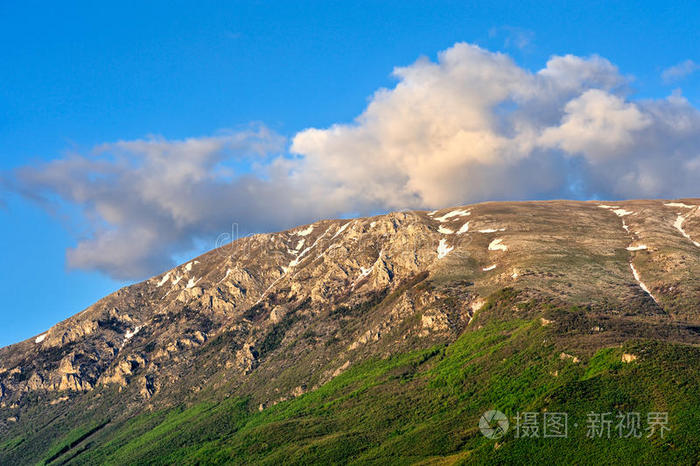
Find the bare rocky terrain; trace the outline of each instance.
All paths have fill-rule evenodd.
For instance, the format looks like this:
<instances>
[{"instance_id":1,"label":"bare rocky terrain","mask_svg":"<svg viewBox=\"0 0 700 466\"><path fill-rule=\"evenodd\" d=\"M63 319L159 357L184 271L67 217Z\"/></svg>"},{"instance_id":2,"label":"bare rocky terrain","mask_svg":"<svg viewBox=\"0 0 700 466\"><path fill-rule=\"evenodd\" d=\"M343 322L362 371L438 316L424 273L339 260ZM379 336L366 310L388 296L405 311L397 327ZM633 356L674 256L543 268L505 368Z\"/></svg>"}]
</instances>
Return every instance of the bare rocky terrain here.
<instances>
[{"instance_id":1,"label":"bare rocky terrain","mask_svg":"<svg viewBox=\"0 0 700 466\"><path fill-rule=\"evenodd\" d=\"M557 316L541 314L542 323L558 330L557 344L563 354L584 358L603 345L617 345L631 338L651 338L694 345L700 343L700 199L608 201L493 202L438 210L402 212L367 218L322 221L286 231L245 237L150 279L118 291L28 340L0 349L0 438L31 429L50 433L49 423L90 406L115 419L207 398L245 396L260 410L311 392L363 361L452 342L481 325L476 319L490 296L503 290L514 290L520 299L584 309L585 326L569 333Z\"/></svg>"}]
</instances>

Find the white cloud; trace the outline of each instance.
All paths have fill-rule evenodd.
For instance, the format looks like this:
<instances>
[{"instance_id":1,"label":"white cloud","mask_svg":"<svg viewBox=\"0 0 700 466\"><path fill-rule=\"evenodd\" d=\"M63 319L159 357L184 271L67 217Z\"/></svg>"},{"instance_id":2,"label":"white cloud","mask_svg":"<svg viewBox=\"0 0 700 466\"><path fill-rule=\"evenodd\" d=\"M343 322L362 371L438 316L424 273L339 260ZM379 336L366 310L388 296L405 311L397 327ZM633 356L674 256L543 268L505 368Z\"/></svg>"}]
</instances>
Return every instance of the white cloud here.
<instances>
[{"instance_id":1,"label":"white cloud","mask_svg":"<svg viewBox=\"0 0 700 466\"><path fill-rule=\"evenodd\" d=\"M516 65L509 57L467 44L459 44L439 54L437 63L424 59L394 72L399 81L395 88L378 90L365 110L353 123L335 125L327 129L310 129L296 134L291 150L304 156L304 171L327 183L333 196L347 196L348 203L363 206L376 205L389 209L417 206L439 207L478 200L546 197L688 195L695 191L694 172L672 176L667 168L659 171L659 166L673 162L683 164L697 157L698 111L681 98L675 97L660 101L631 102L625 97L628 80L609 61L597 56L582 58L569 55L553 57L535 74ZM680 149L670 153L663 150L675 144Z\"/></svg>"},{"instance_id":2,"label":"white cloud","mask_svg":"<svg viewBox=\"0 0 700 466\"><path fill-rule=\"evenodd\" d=\"M261 126L245 130L211 137L170 140L154 138L100 145L91 156L74 155L40 165L18 169L11 183L15 190L39 202L52 212L68 205L79 208L78 225L87 224L87 235L78 239L77 246L66 251L68 264L76 268L99 270L116 278L142 278L173 265L173 254L194 248L195 240L208 237L215 232L229 231L231 222L243 218L248 219L251 228L260 229L275 227L280 224L266 221L265 215L275 211L268 201L283 198L274 185L255 176L236 174L235 163L267 164L271 153L278 153L284 149L284 139ZM275 218L285 223L291 220L283 214L275 214Z\"/></svg>"},{"instance_id":3,"label":"white cloud","mask_svg":"<svg viewBox=\"0 0 700 466\"><path fill-rule=\"evenodd\" d=\"M664 82L668 83L679 80L683 78L692 74L700 68L700 66L692 60L688 59L670 67L663 70L661 75Z\"/></svg>"},{"instance_id":4,"label":"white cloud","mask_svg":"<svg viewBox=\"0 0 700 466\"><path fill-rule=\"evenodd\" d=\"M623 155L627 149L634 145L640 132L652 124L651 117L641 111L637 105L625 101L620 97L598 89L591 89L568 102L564 107L564 115L560 125L544 129L539 140L540 144L545 147L559 147L568 153L582 153L592 162L604 162L617 155Z\"/></svg>"},{"instance_id":5,"label":"white cloud","mask_svg":"<svg viewBox=\"0 0 700 466\"><path fill-rule=\"evenodd\" d=\"M75 155L39 166L14 171L13 189L53 207L49 199L79 207L89 234L67 253L70 266L97 270L121 278L145 277L170 267L173 255L191 249L196 239L214 238L236 221L244 231L268 231L346 213L362 213L409 208L436 208L494 199L668 197L696 196L700 169L700 112L676 92L666 99L632 101L627 96L628 80L613 64L601 57L554 56L536 73L520 67L508 56L461 42L438 54L437 61L421 58L413 64L395 69L396 87L375 92L364 111L354 121L301 131L293 137L290 150L294 157L282 153L284 144L281 137L261 126L238 132L177 141L155 138L101 145L92 156Z\"/></svg>"},{"instance_id":6,"label":"white cloud","mask_svg":"<svg viewBox=\"0 0 700 466\"><path fill-rule=\"evenodd\" d=\"M564 56L554 56L547 62L546 67L536 73L541 79L539 91L547 93L542 97L549 100L556 97L550 93L553 89L569 93L568 98L574 93L579 93L589 89L600 89L609 91L625 85L628 79L619 74L617 67L605 59L596 55L585 58L568 54Z\"/></svg>"}]
</instances>

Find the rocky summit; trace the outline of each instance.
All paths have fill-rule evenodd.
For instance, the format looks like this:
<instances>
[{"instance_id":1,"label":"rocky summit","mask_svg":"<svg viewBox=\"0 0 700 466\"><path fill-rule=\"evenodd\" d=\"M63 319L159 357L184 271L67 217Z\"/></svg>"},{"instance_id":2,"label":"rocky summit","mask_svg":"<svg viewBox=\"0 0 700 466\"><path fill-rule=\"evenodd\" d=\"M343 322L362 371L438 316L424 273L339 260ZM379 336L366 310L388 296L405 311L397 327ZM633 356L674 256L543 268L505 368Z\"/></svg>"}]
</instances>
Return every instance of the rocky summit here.
<instances>
[{"instance_id":1,"label":"rocky summit","mask_svg":"<svg viewBox=\"0 0 700 466\"><path fill-rule=\"evenodd\" d=\"M31 339L0 349L0 464L193 463L496 463L526 457L566 462L610 461L623 452L651 461L694 462L700 453L700 349L700 199L675 200L496 202L425 211L407 211L366 218L321 221L282 232L243 237L157 276L120 290ZM664 437L611 436L604 445L591 438L585 427L587 412L667 412L669 428ZM566 439L516 437L514 416L521 412L567 412L571 422ZM499 440L490 439L478 429L481 414L496 408L511 418L511 429Z\"/></svg>"}]
</instances>

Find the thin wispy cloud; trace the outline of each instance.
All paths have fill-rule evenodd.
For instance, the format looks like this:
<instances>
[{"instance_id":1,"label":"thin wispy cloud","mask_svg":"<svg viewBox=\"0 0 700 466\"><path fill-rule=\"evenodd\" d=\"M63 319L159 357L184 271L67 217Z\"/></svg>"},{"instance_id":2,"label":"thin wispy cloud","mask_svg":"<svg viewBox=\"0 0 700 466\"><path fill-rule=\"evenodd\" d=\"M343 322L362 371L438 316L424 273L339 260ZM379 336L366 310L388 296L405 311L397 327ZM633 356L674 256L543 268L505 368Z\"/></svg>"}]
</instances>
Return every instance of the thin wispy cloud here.
<instances>
[{"instance_id":1,"label":"thin wispy cloud","mask_svg":"<svg viewBox=\"0 0 700 466\"><path fill-rule=\"evenodd\" d=\"M535 38L535 32L528 29L505 25L507 26L494 27L489 30L489 38L501 38L503 41L503 47L508 48L515 48L520 50L524 50L532 46Z\"/></svg>"},{"instance_id":2,"label":"thin wispy cloud","mask_svg":"<svg viewBox=\"0 0 700 466\"><path fill-rule=\"evenodd\" d=\"M684 61L663 70L661 75L664 82L671 83L682 79L692 74L700 69L700 65L692 60L688 59Z\"/></svg>"},{"instance_id":3,"label":"thin wispy cloud","mask_svg":"<svg viewBox=\"0 0 700 466\"><path fill-rule=\"evenodd\" d=\"M375 91L364 111L351 121L298 132L287 148L282 137L262 126L220 135L179 140L156 138L104 144L91 155L75 155L36 166L24 167L9 174L13 190L53 206L68 205L81 209L81 220L89 225L89 234L66 253L69 266L99 271L118 278L142 278L170 267L176 254L190 250L197 239L214 238L236 221L244 232L277 230L325 217L408 208L434 208L480 201L508 199L674 197L695 196L700 175L700 111L678 94L655 100L629 100L629 80L611 62L601 57L553 56L540 71L522 69L506 54L491 52L470 44L460 43L438 54L436 62L425 58L394 70L396 86Z\"/></svg>"}]
</instances>

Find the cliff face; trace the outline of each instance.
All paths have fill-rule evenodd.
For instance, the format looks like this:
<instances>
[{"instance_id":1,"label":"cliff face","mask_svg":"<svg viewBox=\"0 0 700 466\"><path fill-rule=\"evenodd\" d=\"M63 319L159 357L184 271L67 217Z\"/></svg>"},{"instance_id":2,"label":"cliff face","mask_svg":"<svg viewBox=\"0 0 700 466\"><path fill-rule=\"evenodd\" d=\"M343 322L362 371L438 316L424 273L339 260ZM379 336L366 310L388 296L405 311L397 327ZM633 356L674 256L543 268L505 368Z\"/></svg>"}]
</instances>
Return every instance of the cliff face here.
<instances>
[{"instance_id":1,"label":"cliff face","mask_svg":"<svg viewBox=\"0 0 700 466\"><path fill-rule=\"evenodd\" d=\"M15 431L41 411L70 410L82 403L110 403L119 416L223 393L251 397L261 409L319 387L361 361L450 342L468 330L488 297L504 289L516 291L521 299L585 308L591 329L568 340L571 347L590 348L647 335L680 342L700 342L696 328L700 312L700 199L669 201L575 202L571 201L486 203L427 212L417 211L348 220L326 220L287 231L242 238L147 281L124 288L34 338L0 349L0 433Z\"/></svg>"}]
</instances>

